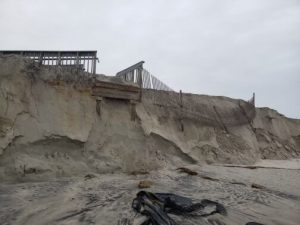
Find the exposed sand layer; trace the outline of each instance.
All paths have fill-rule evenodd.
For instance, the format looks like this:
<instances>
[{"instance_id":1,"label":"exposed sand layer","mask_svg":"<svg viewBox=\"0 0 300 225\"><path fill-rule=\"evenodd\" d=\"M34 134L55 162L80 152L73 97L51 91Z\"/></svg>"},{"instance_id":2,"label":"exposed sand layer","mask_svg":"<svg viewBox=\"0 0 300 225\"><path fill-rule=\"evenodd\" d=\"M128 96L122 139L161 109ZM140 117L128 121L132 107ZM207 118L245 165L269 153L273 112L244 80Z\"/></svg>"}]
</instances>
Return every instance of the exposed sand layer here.
<instances>
[{"instance_id":1,"label":"exposed sand layer","mask_svg":"<svg viewBox=\"0 0 300 225\"><path fill-rule=\"evenodd\" d=\"M150 192L169 192L197 199L205 198L218 201L226 206L229 212L228 216L215 216L207 218L186 218L182 221L178 218L180 224L242 224L253 221L269 224L300 224L300 193L299 160L295 159L300 157L300 120L287 118L272 109L255 107L243 100L217 96L211 96L149 90L143 90L141 102L137 102L135 107L128 101L105 98L100 102L91 93L91 89L96 79L114 82L123 82L117 79L100 75L94 77L67 69L40 66L32 61L14 56L0 56L0 224L9 225L97 224L138 225L141 218L136 218L131 209L131 202L138 190L137 186L141 180L149 180ZM183 166L195 170L199 175L190 176L175 170ZM294 159L291 161L280 161L283 159Z\"/></svg>"},{"instance_id":2,"label":"exposed sand layer","mask_svg":"<svg viewBox=\"0 0 300 225\"><path fill-rule=\"evenodd\" d=\"M84 177L53 180L42 182L30 182L14 184L0 184L0 224L7 225L30 225L37 224L41 225L92 224L125 224L130 225L139 224L142 218L136 217L131 208L131 202L139 190L138 183L142 180L150 180L154 184L146 190L154 192L167 192L179 194L196 200L209 199L224 204L228 212L227 216L216 215L205 218L185 218L175 217L176 222L183 225L194 224L210 224L243 225L250 221L259 222L265 224L298 225L300 220L300 171L279 169L258 169L230 168L211 166L194 166L190 169L198 172L198 176L192 176L173 170L163 170L144 175L109 174L98 175L94 178L86 179ZM264 189L250 187L254 182Z\"/></svg>"},{"instance_id":3,"label":"exposed sand layer","mask_svg":"<svg viewBox=\"0 0 300 225\"><path fill-rule=\"evenodd\" d=\"M95 77L65 69L40 66L32 61L14 56L0 57L0 180L17 180L28 174L35 180L78 175L90 172L98 173L148 171L189 164L217 163L230 164L252 164L261 159L283 159L300 157L300 120L286 118L273 110L265 108L256 109L246 101L224 97L188 94L149 90L143 90L142 101L137 103L134 109L129 102L115 99L104 99L98 104L95 96L91 96L91 88L95 79L113 82L122 82L118 79L98 75Z\"/></svg>"}]
</instances>

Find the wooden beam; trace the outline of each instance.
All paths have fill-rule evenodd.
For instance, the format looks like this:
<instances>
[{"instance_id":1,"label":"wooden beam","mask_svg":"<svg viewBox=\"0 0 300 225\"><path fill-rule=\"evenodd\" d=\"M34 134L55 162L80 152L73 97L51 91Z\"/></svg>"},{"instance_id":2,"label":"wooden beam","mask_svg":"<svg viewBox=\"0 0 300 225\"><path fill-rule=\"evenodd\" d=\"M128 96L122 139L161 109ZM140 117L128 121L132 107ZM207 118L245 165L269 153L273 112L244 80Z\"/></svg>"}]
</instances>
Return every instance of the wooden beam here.
<instances>
[{"instance_id":1,"label":"wooden beam","mask_svg":"<svg viewBox=\"0 0 300 225\"><path fill-rule=\"evenodd\" d=\"M98 96L103 97L116 99L133 100L139 100L139 93L127 92L118 90L106 89L96 89L98 90L93 89L92 91L92 95L94 96Z\"/></svg>"}]
</instances>

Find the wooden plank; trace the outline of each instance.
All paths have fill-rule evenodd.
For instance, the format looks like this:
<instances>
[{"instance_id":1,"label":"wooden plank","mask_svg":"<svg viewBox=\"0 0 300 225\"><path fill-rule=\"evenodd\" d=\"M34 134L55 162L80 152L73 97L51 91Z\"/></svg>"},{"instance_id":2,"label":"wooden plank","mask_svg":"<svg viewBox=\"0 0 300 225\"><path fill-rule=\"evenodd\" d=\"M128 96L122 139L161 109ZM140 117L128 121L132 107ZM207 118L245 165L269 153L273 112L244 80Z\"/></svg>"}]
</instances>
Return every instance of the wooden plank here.
<instances>
[{"instance_id":1,"label":"wooden plank","mask_svg":"<svg viewBox=\"0 0 300 225\"><path fill-rule=\"evenodd\" d=\"M118 89L104 88L100 87L102 88L96 87L98 88L94 88L91 90L95 91L95 92L104 90L110 92L117 92L127 94L125 93L134 94L139 94L139 91L134 91L126 90Z\"/></svg>"},{"instance_id":2,"label":"wooden plank","mask_svg":"<svg viewBox=\"0 0 300 225\"><path fill-rule=\"evenodd\" d=\"M97 96L105 97L109 98L120 99L135 100L139 100L139 94L134 93L124 92L116 90L103 89L99 90L94 90L92 91L92 95Z\"/></svg>"},{"instance_id":3,"label":"wooden plank","mask_svg":"<svg viewBox=\"0 0 300 225\"><path fill-rule=\"evenodd\" d=\"M92 88L96 90L99 89L104 89L117 90L122 91L135 93L139 93L140 91L140 89L138 88L127 87L125 86L126 87L119 86L121 87L115 86L111 86L113 87L107 86L96 86L98 87L94 87Z\"/></svg>"},{"instance_id":4,"label":"wooden plank","mask_svg":"<svg viewBox=\"0 0 300 225\"><path fill-rule=\"evenodd\" d=\"M124 90L128 91L139 92L140 88L136 86L125 84L117 83L107 82L97 81L95 84L94 88L104 88L115 89Z\"/></svg>"}]
</instances>

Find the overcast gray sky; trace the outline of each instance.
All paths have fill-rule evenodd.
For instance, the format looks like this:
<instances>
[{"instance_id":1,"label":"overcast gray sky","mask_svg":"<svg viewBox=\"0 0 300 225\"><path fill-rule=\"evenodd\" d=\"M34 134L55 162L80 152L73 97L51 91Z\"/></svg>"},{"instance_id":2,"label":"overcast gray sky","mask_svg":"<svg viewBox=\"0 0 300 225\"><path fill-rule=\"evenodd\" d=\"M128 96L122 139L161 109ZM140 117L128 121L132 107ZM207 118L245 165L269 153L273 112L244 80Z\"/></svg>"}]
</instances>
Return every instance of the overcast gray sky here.
<instances>
[{"instance_id":1,"label":"overcast gray sky","mask_svg":"<svg viewBox=\"0 0 300 225\"><path fill-rule=\"evenodd\" d=\"M145 68L175 90L181 89L185 92L214 95L222 95L236 98L249 99L254 91L256 95L257 106L265 106L273 108L289 117L300 118L300 0L146 0L4 0L0 0L0 49L9 50L97 50L101 61L98 65L98 73L113 75L120 70L141 60L146 60Z\"/></svg>"}]
</instances>

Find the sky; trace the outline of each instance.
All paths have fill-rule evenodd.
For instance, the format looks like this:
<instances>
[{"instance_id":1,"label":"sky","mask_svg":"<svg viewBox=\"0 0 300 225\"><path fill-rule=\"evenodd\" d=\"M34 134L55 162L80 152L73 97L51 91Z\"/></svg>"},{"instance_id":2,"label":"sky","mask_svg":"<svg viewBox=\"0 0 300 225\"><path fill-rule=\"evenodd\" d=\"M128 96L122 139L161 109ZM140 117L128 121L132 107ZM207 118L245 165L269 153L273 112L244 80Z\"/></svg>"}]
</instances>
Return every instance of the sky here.
<instances>
[{"instance_id":1,"label":"sky","mask_svg":"<svg viewBox=\"0 0 300 225\"><path fill-rule=\"evenodd\" d=\"M300 0L139 0L0 0L0 50L97 50L100 62L97 66L97 72L103 74L114 75L119 71L142 60L146 61L144 67L174 90L197 94L218 95L247 100L251 98L254 91L256 95L256 107L270 107L289 117L300 119Z\"/></svg>"}]
</instances>

